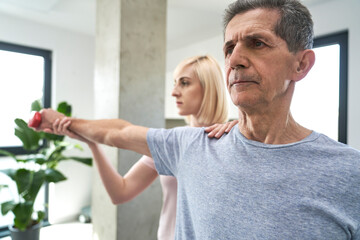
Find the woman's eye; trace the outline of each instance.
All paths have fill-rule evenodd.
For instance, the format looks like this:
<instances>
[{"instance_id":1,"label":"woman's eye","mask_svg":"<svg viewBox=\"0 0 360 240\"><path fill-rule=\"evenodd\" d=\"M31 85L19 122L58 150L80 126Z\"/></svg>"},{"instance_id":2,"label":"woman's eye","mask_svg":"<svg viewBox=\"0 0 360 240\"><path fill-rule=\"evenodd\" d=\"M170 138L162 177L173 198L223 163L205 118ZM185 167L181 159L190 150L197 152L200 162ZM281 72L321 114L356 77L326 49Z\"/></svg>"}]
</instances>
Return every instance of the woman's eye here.
<instances>
[{"instance_id":1,"label":"woman's eye","mask_svg":"<svg viewBox=\"0 0 360 240\"><path fill-rule=\"evenodd\" d=\"M190 85L189 84L189 82L185 81L181 81L181 85L184 86Z\"/></svg>"}]
</instances>

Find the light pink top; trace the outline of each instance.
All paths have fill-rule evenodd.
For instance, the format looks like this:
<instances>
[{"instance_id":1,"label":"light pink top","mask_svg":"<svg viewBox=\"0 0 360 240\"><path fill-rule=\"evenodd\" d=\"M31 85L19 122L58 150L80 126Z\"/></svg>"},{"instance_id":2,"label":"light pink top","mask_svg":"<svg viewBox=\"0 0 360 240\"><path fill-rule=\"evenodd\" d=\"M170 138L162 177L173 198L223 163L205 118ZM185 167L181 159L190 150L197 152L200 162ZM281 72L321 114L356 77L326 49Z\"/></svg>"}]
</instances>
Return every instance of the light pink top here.
<instances>
[{"instance_id":1,"label":"light pink top","mask_svg":"<svg viewBox=\"0 0 360 240\"><path fill-rule=\"evenodd\" d=\"M161 212L160 216L158 232L158 240L173 240L175 232L176 213L177 191L177 181L175 177L170 176L166 176L160 175L160 180L162 188L163 196L163 203ZM139 161L151 168L156 170L155 165L153 159L147 156L143 156Z\"/></svg>"}]
</instances>

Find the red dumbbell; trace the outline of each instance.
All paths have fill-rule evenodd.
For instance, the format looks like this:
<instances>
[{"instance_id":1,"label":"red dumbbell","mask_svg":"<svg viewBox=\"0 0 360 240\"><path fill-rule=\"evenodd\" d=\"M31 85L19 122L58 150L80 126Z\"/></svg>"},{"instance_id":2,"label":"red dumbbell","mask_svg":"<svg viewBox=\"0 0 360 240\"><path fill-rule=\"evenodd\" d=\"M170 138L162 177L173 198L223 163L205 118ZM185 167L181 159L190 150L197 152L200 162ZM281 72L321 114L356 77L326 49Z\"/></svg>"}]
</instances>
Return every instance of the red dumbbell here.
<instances>
[{"instance_id":1,"label":"red dumbbell","mask_svg":"<svg viewBox=\"0 0 360 240\"><path fill-rule=\"evenodd\" d=\"M41 117L41 113L36 111L33 111L31 115L31 117L28 123L28 126L32 128L36 128L40 125L42 120Z\"/></svg>"}]
</instances>

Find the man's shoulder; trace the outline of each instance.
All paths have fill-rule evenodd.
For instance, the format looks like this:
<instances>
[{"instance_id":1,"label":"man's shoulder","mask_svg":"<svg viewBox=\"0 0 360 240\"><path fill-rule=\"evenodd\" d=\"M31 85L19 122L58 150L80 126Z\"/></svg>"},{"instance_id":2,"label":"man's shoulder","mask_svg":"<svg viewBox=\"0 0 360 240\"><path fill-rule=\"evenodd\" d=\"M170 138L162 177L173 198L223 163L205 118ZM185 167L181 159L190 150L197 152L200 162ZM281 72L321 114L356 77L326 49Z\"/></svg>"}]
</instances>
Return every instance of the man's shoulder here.
<instances>
[{"instance_id":1,"label":"man's shoulder","mask_svg":"<svg viewBox=\"0 0 360 240\"><path fill-rule=\"evenodd\" d=\"M208 135L207 134L204 129L203 127L194 127L185 126L181 127L177 127L169 129L161 128L150 128L148 132L148 138L156 137L171 138L178 138L183 140L188 139L194 139L203 138Z\"/></svg>"},{"instance_id":2,"label":"man's shoulder","mask_svg":"<svg viewBox=\"0 0 360 240\"><path fill-rule=\"evenodd\" d=\"M181 134L185 133L190 134L194 134L205 133L204 128L205 127L197 127L183 126L179 126L181 127L176 127L167 129L163 128L151 128L148 130L153 132L160 133L166 133Z\"/></svg>"},{"instance_id":3,"label":"man's shoulder","mask_svg":"<svg viewBox=\"0 0 360 240\"><path fill-rule=\"evenodd\" d=\"M342 177L349 177L358 180L360 177L360 151L348 145L334 140L324 135L320 134L318 144L311 145L309 153L313 158L319 160L315 162L325 167L327 172L331 172L332 176L337 174ZM353 180L349 179L347 181L351 182Z\"/></svg>"},{"instance_id":4,"label":"man's shoulder","mask_svg":"<svg viewBox=\"0 0 360 240\"><path fill-rule=\"evenodd\" d=\"M318 134L320 135L319 140L320 140L319 143L320 148L324 148L327 151L333 154L339 153L337 154L345 155L345 154L352 157L357 157L360 161L360 151L344 143L338 142L327 136L322 134Z\"/></svg>"}]
</instances>

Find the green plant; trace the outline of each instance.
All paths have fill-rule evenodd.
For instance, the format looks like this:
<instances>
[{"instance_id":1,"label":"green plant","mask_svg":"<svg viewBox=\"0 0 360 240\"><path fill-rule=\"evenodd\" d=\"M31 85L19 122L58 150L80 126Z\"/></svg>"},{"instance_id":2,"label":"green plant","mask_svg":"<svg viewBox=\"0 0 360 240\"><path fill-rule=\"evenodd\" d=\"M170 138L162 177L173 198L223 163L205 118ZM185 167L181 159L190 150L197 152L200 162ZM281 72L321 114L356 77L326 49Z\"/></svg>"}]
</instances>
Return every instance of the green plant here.
<instances>
[{"instance_id":1,"label":"green plant","mask_svg":"<svg viewBox=\"0 0 360 240\"><path fill-rule=\"evenodd\" d=\"M14 226L22 231L41 221L45 215L43 211L34 211L34 203L41 187L46 183L55 183L66 180L66 177L59 171L56 168L61 161L70 160L74 160L90 166L92 165L92 159L72 156L64 156L63 152L72 148L76 148L82 150L81 146L77 144L71 144L63 141L64 136L60 136L41 132L37 132L30 128L24 120L20 119L15 119L16 126L15 130L15 134L22 142L24 149L29 152L26 156L19 157L7 151L0 150L0 154L13 158L17 162L19 167L15 169L10 169L0 170L12 179L16 183L17 189L17 199L1 203L1 212L4 216L9 212L14 213ZM71 116L71 106L65 102L61 102L58 106L57 110L67 116ZM42 107L39 101L32 102L31 111L40 111ZM0 185L0 190L7 187L7 185Z\"/></svg>"}]
</instances>

